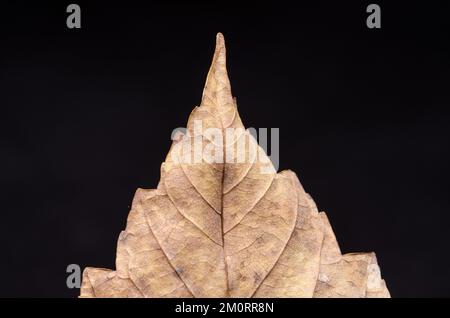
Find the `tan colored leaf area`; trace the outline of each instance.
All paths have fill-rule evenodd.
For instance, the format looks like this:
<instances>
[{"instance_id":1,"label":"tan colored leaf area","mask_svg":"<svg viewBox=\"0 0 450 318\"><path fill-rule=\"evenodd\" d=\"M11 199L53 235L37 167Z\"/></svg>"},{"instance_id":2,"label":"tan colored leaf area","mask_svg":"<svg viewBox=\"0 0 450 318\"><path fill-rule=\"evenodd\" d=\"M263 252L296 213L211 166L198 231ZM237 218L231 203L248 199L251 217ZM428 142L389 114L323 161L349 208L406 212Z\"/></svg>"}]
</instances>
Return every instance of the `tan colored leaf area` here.
<instances>
[{"instance_id":1,"label":"tan colored leaf area","mask_svg":"<svg viewBox=\"0 0 450 318\"><path fill-rule=\"evenodd\" d=\"M313 200L304 190L295 173L289 170L277 173L264 151L241 122L232 93L226 67L225 41L220 32L216 39L216 48L204 89L201 104L191 112L184 136L174 140L165 161L161 167L161 177L157 189L137 189L125 230L120 233L117 246L116 270L89 267L84 270L80 297L381 297L390 297L376 260L375 253L354 253L342 255L332 229L324 212L319 212ZM218 160L183 160L189 141L199 141L202 148L220 149L223 163ZM206 127L222 131L232 128L233 134L228 134L221 140L205 133ZM194 128L195 122L203 124L200 133ZM245 145L242 152L236 151L238 145Z\"/></svg>"}]
</instances>

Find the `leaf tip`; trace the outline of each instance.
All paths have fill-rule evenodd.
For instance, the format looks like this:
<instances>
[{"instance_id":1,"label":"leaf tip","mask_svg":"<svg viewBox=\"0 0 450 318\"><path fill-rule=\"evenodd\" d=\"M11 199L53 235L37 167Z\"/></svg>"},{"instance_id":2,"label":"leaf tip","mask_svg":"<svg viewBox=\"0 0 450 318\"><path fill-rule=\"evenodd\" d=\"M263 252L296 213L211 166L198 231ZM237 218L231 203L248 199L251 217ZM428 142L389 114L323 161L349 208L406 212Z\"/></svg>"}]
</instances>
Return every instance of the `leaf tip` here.
<instances>
[{"instance_id":1,"label":"leaf tip","mask_svg":"<svg viewBox=\"0 0 450 318\"><path fill-rule=\"evenodd\" d=\"M225 42L223 34L219 32L216 36L216 44L213 58L207 77L203 92L201 106L207 105L214 108L226 108L233 104L233 99L231 93L231 88L226 67L226 53ZM223 122L227 124L227 118L222 118ZM234 117L234 112L232 112L232 117ZM222 114L223 116L227 115Z\"/></svg>"},{"instance_id":2,"label":"leaf tip","mask_svg":"<svg viewBox=\"0 0 450 318\"><path fill-rule=\"evenodd\" d=\"M225 64L226 58L226 52L225 41L224 37L222 33L218 32L216 36L216 43L214 61Z\"/></svg>"},{"instance_id":3,"label":"leaf tip","mask_svg":"<svg viewBox=\"0 0 450 318\"><path fill-rule=\"evenodd\" d=\"M216 48L225 48L225 40L223 34L220 32L218 32L216 36Z\"/></svg>"}]
</instances>

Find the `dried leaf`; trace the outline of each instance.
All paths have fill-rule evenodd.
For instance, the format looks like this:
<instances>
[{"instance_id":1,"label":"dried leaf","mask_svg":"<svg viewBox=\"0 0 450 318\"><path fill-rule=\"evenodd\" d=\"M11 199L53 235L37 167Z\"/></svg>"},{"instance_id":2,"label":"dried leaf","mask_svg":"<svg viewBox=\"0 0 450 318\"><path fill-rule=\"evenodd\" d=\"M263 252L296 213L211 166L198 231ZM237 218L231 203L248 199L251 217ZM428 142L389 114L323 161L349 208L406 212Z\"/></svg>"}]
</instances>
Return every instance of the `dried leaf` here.
<instances>
[{"instance_id":1,"label":"dried leaf","mask_svg":"<svg viewBox=\"0 0 450 318\"><path fill-rule=\"evenodd\" d=\"M238 113L236 102L232 95L226 68L225 46L223 36L218 33L214 56L203 93L201 105L193 110L187 123L187 133L174 141L165 161L161 167L161 180L156 190L137 190L128 219L126 230L120 234L117 247L116 270L85 268L80 297L389 297L389 293L381 277L374 253L348 254L342 255L327 218L323 212L319 213L314 202L302 187L293 171L276 172L271 162L251 134L245 130ZM199 146L203 153L210 150L223 161L197 158L192 144ZM221 133L223 137L207 133L209 128ZM226 128L234 128L233 134L227 135ZM197 129L200 122L202 129Z\"/></svg>"}]
</instances>

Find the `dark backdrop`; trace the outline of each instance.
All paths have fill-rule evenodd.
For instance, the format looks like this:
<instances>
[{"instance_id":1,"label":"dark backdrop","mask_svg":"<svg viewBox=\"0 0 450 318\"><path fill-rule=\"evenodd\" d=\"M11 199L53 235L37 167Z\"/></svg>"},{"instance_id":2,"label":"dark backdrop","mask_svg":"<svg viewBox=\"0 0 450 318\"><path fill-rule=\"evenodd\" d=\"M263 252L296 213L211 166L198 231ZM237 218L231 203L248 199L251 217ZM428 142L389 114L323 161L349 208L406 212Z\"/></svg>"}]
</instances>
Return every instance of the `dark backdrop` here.
<instances>
[{"instance_id":1,"label":"dark backdrop","mask_svg":"<svg viewBox=\"0 0 450 318\"><path fill-rule=\"evenodd\" d=\"M82 29L70 31L66 26L66 7L70 1L28 3L17 1L3 1L0 6L0 97L1 195L0 236L1 296L36 296L75 297L79 291L66 288L66 266L71 263L87 266L114 268L116 241L125 223L136 187L155 188L159 179L159 168L169 148L171 129L183 126L193 106L198 105L212 56L216 31L223 32L227 41L229 73L242 118L248 127L280 127L280 170L290 168L296 172L321 209L328 213L343 252L376 251L383 274L394 297L450 296L449 215L449 35L448 2L399 3L395 6L377 1L382 11L382 29L370 30L365 25L367 1L348 3L344 1L295 6L276 1L239 4L147 4L129 1L113 2L72 1L81 5Z\"/></svg>"}]
</instances>

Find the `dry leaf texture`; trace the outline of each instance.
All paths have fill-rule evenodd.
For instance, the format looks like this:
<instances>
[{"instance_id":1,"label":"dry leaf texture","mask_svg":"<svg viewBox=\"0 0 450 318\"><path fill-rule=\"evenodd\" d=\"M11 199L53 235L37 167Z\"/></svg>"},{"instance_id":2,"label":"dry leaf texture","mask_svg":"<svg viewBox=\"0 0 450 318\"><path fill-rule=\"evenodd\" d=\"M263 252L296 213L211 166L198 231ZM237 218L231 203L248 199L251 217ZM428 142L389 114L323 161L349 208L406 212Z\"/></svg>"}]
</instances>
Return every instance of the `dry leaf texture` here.
<instances>
[{"instance_id":1,"label":"dry leaf texture","mask_svg":"<svg viewBox=\"0 0 450 318\"><path fill-rule=\"evenodd\" d=\"M226 67L225 39L218 33L214 56L207 78L200 106L194 108L188 120L186 133L175 140L161 168L161 178L157 189L149 190L137 189L125 228L118 237L116 271L89 267L84 270L80 297L390 297L381 275L374 253L359 253L342 255L326 215L318 212L315 203L302 187L295 173L288 171L277 173L263 150L249 132L245 130L238 113L236 102L232 95ZM196 143L202 150L213 149L215 156L224 160L191 160L194 152L191 146ZM208 127L223 132L223 138L207 133ZM232 128L232 134L224 133ZM202 130L195 128L200 123Z\"/></svg>"}]
</instances>

